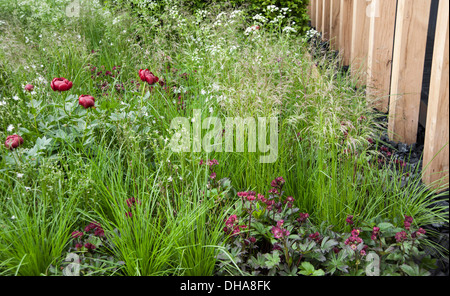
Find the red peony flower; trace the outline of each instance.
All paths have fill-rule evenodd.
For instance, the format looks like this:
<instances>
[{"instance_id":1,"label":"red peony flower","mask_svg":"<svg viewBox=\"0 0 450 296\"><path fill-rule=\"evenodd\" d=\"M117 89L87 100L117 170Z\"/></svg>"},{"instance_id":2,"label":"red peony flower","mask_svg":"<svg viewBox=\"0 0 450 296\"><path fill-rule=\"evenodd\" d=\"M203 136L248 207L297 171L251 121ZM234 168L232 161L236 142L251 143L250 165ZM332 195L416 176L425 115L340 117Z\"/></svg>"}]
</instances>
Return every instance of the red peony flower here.
<instances>
[{"instance_id":1,"label":"red peony flower","mask_svg":"<svg viewBox=\"0 0 450 296\"><path fill-rule=\"evenodd\" d=\"M94 97L93 97L89 95L81 95L79 98L79 105L83 106L85 108L94 107L95 105L95 101Z\"/></svg>"},{"instance_id":2,"label":"red peony flower","mask_svg":"<svg viewBox=\"0 0 450 296\"><path fill-rule=\"evenodd\" d=\"M73 85L74 84L70 81L62 77L60 78L54 78L51 83L51 86L52 90L57 91L66 91L71 89Z\"/></svg>"},{"instance_id":3,"label":"red peony flower","mask_svg":"<svg viewBox=\"0 0 450 296\"><path fill-rule=\"evenodd\" d=\"M159 78L156 76L151 72L147 69L143 70L144 69L140 69L139 72L139 76L142 81L145 81L151 85L152 85L159 81Z\"/></svg>"},{"instance_id":4,"label":"red peony flower","mask_svg":"<svg viewBox=\"0 0 450 296\"><path fill-rule=\"evenodd\" d=\"M30 92L34 89L34 86L30 84L26 84L24 88L26 88L24 89Z\"/></svg>"},{"instance_id":5,"label":"red peony flower","mask_svg":"<svg viewBox=\"0 0 450 296\"><path fill-rule=\"evenodd\" d=\"M16 134L8 136L7 137L5 143L5 147L11 150L15 149L16 148L22 144L23 144L24 141L23 138Z\"/></svg>"}]
</instances>

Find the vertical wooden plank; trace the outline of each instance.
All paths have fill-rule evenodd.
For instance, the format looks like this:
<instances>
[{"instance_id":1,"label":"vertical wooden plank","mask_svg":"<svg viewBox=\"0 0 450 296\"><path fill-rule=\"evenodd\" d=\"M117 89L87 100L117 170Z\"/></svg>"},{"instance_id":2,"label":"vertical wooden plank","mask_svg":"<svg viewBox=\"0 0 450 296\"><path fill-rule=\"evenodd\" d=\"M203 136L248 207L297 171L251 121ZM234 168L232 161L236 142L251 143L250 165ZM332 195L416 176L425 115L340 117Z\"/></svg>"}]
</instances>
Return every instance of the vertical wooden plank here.
<instances>
[{"instance_id":1,"label":"vertical wooden plank","mask_svg":"<svg viewBox=\"0 0 450 296\"><path fill-rule=\"evenodd\" d=\"M350 67L351 72L352 76L356 78L358 87L362 85L366 80L367 60L368 48L370 20L366 14L368 3L370 3L366 1L356 0L353 1L352 38L351 50Z\"/></svg>"},{"instance_id":2,"label":"vertical wooden plank","mask_svg":"<svg viewBox=\"0 0 450 296\"><path fill-rule=\"evenodd\" d=\"M333 50L338 50L339 48L339 32L340 10L340 1L342 0L331 0L330 11L330 45Z\"/></svg>"},{"instance_id":3,"label":"vertical wooden plank","mask_svg":"<svg viewBox=\"0 0 450 296\"><path fill-rule=\"evenodd\" d=\"M342 57L342 66L347 66L350 64L351 50L352 25L353 5L353 0L340 0L340 10L339 33L339 50Z\"/></svg>"},{"instance_id":4,"label":"vertical wooden plank","mask_svg":"<svg viewBox=\"0 0 450 296\"><path fill-rule=\"evenodd\" d=\"M389 110L388 129L390 139L399 142L411 144L416 142L419 117L421 91L423 74L429 16L431 1L417 0L398 0L392 68Z\"/></svg>"},{"instance_id":5,"label":"vertical wooden plank","mask_svg":"<svg viewBox=\"0 0 450 296\"><path fill-rule=\"evenodd\" d=\"M428 184L438 181L432 185L436 188L440 186L448 188L449 174L449 1L439 1L439 5L436 26L436 30L430 81L430 90L428 100L426 128L424 147L423 168L424 166L423 183Z\"/></svg>"},{"instance_id":6,"label":"vertical wooden plank","mask_svg":"<svg viewBox=\"0 0 450 296\"><path fill-rule=\"evenodd\" d=\"M391 73L393 44L395 25L395 20L397 0L372 0L372 7L370 19L369 40L368 48L367 71L367 88L366 90L368 98L373 104L372 106L378 110L384 112L388 110Z\"/></svg>"},{"instance_id":7,"label":"vertical wooden plank","mask_svg":"<svg viewBox=\"0 0 450 296\"><path fill-rule=\"evenodd\" d=\"M316 29L318 32L322 32L322 8L323 0L317 0L316 3Z\"/></svg>"},{"instance_id":8,"label":"vertical wooden plank","mask_svg":"<svg viewBox=\"0 0 450 296\"><path fill-rule=\"evenodd\" d=\"M311 26L314 28L316 28L316 6L317 0L310 0L311 6Z\"/></svg>"},{"instance_id":9,"label":"vertical wooden plank","mask_svg":"<svg viewBox=\"0 0 450 296\"><path fill-rule=\"evenodd\" d=\"M324 40L329 40L330 36L329 34L331 33L329 32L330 26L330 1L332 0L323 0L322 7L322 33L323 31L322 38Z\"/></svg>"}]
</instances>

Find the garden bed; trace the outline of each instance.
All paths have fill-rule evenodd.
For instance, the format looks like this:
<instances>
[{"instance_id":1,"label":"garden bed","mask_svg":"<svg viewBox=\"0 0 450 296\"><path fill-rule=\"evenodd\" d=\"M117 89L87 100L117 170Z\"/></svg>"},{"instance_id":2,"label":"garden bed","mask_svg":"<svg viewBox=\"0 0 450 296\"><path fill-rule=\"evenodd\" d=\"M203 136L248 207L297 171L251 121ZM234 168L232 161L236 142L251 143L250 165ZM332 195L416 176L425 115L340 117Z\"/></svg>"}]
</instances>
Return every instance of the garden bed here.
<instances>
[{"instance_id":1,"label":"garden bed","mask_svg":"<svg viewBox=\"0 0 450 296\"><path fill-rule=\"evenodd\" d=\"M292 8L270 5L258 12L247 6L238 7L216 2L209 7L195 8L170 0L128 6L94 3L82 9L77 17L70 17L62 10L51 10L49 2L37 0L30 4L4 1L0 4L0 84L0 138L4 144L0 153L0 275L99 275L128 276L151 275L163 276L272 275L448 275L448 202L441 193L438 204L432 199L436 191L422 184L420 178L422 146L388 142L382 117L369 108L363 91L355 88L349 76L336 67L336 56L312 50L305 27L295 23ZM433 239L443 247L431 244Z\"/></svg>"}]
</instances>

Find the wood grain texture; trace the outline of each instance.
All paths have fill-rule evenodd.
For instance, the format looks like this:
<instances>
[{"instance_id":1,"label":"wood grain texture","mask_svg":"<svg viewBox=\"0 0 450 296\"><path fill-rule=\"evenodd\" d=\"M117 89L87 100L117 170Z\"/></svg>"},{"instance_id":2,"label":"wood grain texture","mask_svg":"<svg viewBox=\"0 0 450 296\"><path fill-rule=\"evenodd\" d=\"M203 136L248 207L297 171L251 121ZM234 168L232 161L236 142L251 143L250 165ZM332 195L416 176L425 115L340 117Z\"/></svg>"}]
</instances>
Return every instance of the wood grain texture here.
<instances>
[{"instance_id":1,"label":"wood grain texture","mask_svg":"<svg viewBox=\"0 0 450 296\"><path fill-rule=\"evenodd\" d=\"M393 55L389 109L388 130L390 139L399 142L411 144L416 142L419 117L420 101L423 73L429 15L431 1L417 0L398 0Z\"/></svg>"},{"instance_id":2,"label":"wood grain texture","mask_svg":"<svg viewBox=\"0 0 450 296\"><path fill-rule=\"evenodd\" d=\"M330 45L333 50L338 50L339 48L339 37L340 15L340 1L342 0L331 0L330 13Z\"/></svg>"},{"instance_id":3,"label":"wood grain texture","mask_svg":"<svg viewBox=\"0 0 450 296\"><path fill-rule=\"evenodd\" d=\"M372 8L374 13L370 18L367 65L367 95L369 100L372 104L372 107L383 112L388 112L391 73L392 61L392 54L394 38L395 22L397 0L373 0L372 3L377 6Z\"/></svg>"},{"instance_id":4,"label":"wood grain texture","mask_svg":"<svg viewBox=\"0 0 450 296\"><path fill-rule=\"evenodd\" d=\"M353 0L340 0L340 10L339 33L339 49L342 60L342 66L347 66L350 64L351 52L352 27L353 11Z\"/></svg>"},{"instance_id":5,"label":"wood grain texture","mask_svg":"<svg viewBox=\"0 0 450 296\"><path fill-rule=\"evenodd\" d=\"M436 30L430 81L430 91L428 100L426 130L424 147L423 168L424 166L423 181L426 184L433 184L436 189L440 186L448 188L449 178L449 77L449 1L440 1L438 11Z\"/></svg>"},{"instance_id":6,"label":"wood grain texture","mask_svg":"<svg viewBox=\"0 0 450 296\"><path fill-rule=\"evenodd\" d=\"M317 0L316 3L316 29L318 32L322 32L322 14L323 14L322 10L323 4L323 0Z\"/></svg>"},{"instance_id":7,"label":"wood grain texture","mask_svg":"<svg viewBox=\"0 0 450 296\"><path fill-rule=\"evenodd\" d=\"M367 10L368 2L364 0L354 0L353 3L352 34L351 45L351 51L350 64L351 74L357 81L358 88L366 82L367 59L368 51L369 34L370 22L370 18L366 14Z\"/></svg>"},{"instance_id":8,"label":"wood grain texture","mask_svg":"<svg viewBox=\"0 0 450 296\"><path fill-rule=\"evenodd\" d=\"M325 40L329 40L330 36L330 11L331 1L333 0L322 0L322 27L321 25L322 31L322 39Z\"/></svg>"}]
</instances>

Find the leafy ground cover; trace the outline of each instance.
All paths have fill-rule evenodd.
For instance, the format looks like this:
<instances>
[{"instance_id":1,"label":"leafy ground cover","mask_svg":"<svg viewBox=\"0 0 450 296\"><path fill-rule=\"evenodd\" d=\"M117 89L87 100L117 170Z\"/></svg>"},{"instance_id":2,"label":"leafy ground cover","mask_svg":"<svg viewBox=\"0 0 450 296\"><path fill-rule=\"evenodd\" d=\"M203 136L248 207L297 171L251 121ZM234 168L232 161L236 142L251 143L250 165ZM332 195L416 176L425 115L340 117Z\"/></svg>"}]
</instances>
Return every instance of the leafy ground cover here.
<instances>
[{"instance_id":1,"label":"leafy ground cover","mask_svg":"<svg viewBox=\"0 0 450 296\"><path fill-rule=\"evenodd\" d=\"M448 206L436 205L436 191L420 183L420 174L411 174L377 136L383 128L379 115L371 110L362 90L355 90L354 83L348 75L336 69L337 57L311 57L311 32L307 35L290 20L290 7L267 6L264 14L251 15L248 10L221 2L213 3L205 9L190 9L178 1L142 2L141 10L92 1L81 5L78 16L69 17L65 9L71 2L66 0L2 1L0 5L0 138L4 144L0 152L0 273L4 275L240 275L359 275L378 273L384 275L428 275L437 260L424 251L424 246L432 247L443 260L449 252L428 239L434 233L424 230L425 225L448 222ZM185 118L190 132L211 116L224 123L227 118L276 118L276 161L263 163L259 160L270 152L252 149L248 141L244 149L225 152L214 149L197 151L189 144L187 150L173 151L170 144L180 131L171 124L178 118ZM220 131L203 141L223 144L227 137L237 141L238 133L224 125ZM188 143L195 142L195 135L189 133ZM266 130L258 130L258 136L271 134ZM247 141L251 135L248 129L243 138Z\"/></svg>"}]
</instances>

